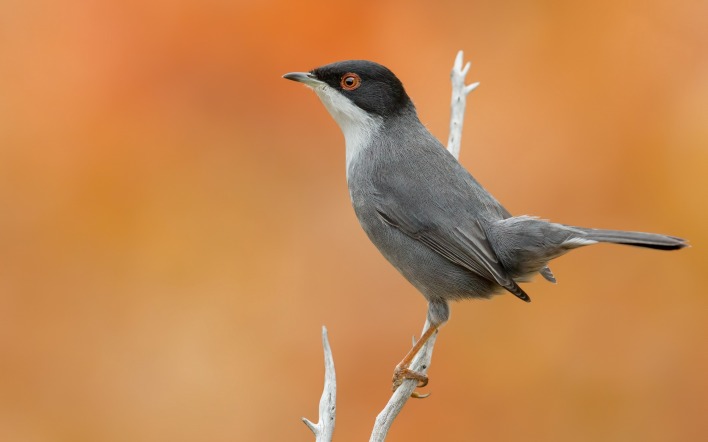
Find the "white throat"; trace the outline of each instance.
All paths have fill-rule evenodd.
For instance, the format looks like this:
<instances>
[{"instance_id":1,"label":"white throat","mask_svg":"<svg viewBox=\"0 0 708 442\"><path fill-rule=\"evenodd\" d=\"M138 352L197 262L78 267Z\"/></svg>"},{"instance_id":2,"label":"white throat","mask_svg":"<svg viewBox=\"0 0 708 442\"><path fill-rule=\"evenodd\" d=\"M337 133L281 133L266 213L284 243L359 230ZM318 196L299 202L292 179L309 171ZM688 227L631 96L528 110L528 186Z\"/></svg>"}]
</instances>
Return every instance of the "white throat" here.
<instances>
[{"instance_id":1,"label":"white throat","mask_svg":"<svg viewBox=\"0 0 708 442\"><path fill-rule=\"evenodd\" d=\"M375 134L379 131L383 123L383 118L376 116L372 116L330 86L325 84L314 87L313 89L337 123L344 134L346 149L346 168L348 177L350 167L356 160L360 153L369 147Z\"/></svg>"}]
</instances>

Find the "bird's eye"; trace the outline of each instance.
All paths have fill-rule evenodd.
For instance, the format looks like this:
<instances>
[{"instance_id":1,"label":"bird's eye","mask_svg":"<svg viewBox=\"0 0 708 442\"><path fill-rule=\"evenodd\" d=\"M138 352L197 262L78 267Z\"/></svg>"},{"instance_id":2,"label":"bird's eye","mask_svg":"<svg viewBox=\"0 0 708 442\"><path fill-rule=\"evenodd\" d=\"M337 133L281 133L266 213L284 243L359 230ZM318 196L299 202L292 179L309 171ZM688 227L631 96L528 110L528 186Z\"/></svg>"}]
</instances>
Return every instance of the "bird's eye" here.
<instances>
[{"instance_id":1,"label":"bird's eye","mask_svg":"<svg viewBox=\"0 0 708 442\"><path fill-rule=\"evenodd\" d=\"M350 91L356 89L360 86L361 82L361 78L357 74L353 73L347 73L342 76L340 83L342 89Z\"/></svg>"}]
</instances>

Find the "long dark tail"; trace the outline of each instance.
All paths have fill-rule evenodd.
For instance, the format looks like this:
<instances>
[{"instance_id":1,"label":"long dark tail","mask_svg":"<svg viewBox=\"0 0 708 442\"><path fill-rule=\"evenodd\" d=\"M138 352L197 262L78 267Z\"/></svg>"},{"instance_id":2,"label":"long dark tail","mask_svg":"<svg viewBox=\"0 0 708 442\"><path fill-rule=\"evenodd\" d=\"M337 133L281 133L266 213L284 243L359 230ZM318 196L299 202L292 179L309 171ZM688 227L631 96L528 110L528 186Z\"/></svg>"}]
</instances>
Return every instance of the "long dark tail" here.
<instances>
[{"instance_id":1,"label":"long dark tail","mask_svg":"<svg viewBox=\"0 0 708 442\"><path fill-rule=\"evenodd\" d=\"M688 245L684 239L666 235L650 233L598 229L582 228L575 228L582 231L587 235L586 238L594 241L605 242L628 245L663 250L674 250L683 248Z\"/></svg>"}]
</instances>

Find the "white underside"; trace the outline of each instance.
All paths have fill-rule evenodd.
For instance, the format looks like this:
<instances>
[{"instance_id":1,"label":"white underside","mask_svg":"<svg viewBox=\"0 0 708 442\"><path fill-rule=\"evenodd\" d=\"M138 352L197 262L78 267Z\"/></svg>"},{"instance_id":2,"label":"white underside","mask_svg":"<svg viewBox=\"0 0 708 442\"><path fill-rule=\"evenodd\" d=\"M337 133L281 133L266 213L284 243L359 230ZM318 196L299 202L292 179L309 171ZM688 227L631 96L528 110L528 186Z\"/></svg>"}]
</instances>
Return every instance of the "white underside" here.
<instances>
[{"instance_id":1,"label":"white underside","mask_svg":"<svg viewBox=\"0 0 708 442\"><path fill-rule=\"evenodd\" d=\"M346 151L346 164L347 176L351 166L356 160L360 153L370 145L373 137L380 129L383 124L382 117L373 116L360 108L338 91L326 84L322 83L312 87L329 112L342 130L345 139Z\"/></svg>"}]
</instances>

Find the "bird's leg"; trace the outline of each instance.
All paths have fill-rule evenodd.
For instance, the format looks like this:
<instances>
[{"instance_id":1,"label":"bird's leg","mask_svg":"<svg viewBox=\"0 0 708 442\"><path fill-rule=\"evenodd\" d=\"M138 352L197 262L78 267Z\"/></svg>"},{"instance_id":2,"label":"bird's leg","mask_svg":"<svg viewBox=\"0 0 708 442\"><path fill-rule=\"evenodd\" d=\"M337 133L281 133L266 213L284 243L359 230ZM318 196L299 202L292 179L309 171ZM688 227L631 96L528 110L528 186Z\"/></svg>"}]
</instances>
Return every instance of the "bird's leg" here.
<instances>
[{"instance_id":1,"label":"bird's leg","mask_svg":"<svg viewBox=\"0 0 708 442\"><path fill-rule=\"evenodd\" d=\"M432 335L438 330L437 327L430 326L396 367L394 371L392 388L394 392L402 383L404 379L414 379L418 381L418 388L426 386L428 382L428 376L410 369L409 366L415 356ZM419 395L414 392L412 396L420 398L427 397L427 395Z\"/></svg>"}]
</instances>

